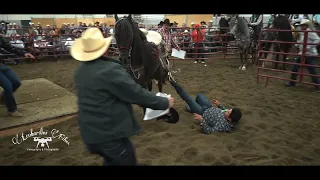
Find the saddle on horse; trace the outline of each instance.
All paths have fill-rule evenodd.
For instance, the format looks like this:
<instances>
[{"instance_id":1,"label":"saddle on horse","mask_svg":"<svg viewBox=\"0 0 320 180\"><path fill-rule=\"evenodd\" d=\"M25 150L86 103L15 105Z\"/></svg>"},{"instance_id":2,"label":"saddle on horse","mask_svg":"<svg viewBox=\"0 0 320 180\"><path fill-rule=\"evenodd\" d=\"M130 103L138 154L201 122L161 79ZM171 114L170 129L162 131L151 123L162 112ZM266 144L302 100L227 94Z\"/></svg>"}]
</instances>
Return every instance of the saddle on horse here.
<instances>
[{"instance_id":1,"label":"saddle on horse","mask_svg":"<svg viewBox=\"0 0 320 180\"><path fill-rule=\"evenodd\" d=\"M168 58L168 53L165 47L165 45L160 34L161 33L159 33L155 31L147 31L146 29L140 28L140 29L146 36L148 42L152 44L152 52L155 58L155 60L159 60L162 66L165 70L169 71L169 62L167 56Z\"/></svg>"}]
</instances>

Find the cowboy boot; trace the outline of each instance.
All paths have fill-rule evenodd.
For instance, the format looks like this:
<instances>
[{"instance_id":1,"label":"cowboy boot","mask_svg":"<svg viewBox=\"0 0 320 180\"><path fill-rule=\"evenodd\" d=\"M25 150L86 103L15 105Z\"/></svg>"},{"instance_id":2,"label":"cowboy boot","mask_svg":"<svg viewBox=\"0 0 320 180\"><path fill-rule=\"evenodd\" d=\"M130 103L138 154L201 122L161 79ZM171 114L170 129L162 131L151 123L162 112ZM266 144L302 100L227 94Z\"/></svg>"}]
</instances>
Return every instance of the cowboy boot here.
<instances>
[{"instance_id":1,"label":"cowboy boot","mask_svg":"<svg viewBox=\"0 0 320 180\"><path fill-rule=\"evenodd\" d=\"M16 111L14 112L8 112L9 116L16 117L22 117L23 116L20 112Z\"/></svg>"}]
</instances>

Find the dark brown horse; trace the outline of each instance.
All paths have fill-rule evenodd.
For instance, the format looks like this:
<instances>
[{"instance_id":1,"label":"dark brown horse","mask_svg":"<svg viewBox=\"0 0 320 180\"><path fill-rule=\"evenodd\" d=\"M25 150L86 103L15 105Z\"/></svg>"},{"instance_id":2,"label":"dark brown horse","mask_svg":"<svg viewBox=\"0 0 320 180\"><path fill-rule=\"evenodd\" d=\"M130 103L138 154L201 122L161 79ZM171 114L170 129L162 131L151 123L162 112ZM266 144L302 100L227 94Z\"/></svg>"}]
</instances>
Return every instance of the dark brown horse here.
<instances>
[{"instance_id":1,"label":"dark brown horse","mask_svg":"<svg viewBox=\"0 0 320 180\"><path fill-rule=\"evenodd\" d=\"M127 18L126 16L120 19L118 17L116 13L115 16L116 21L115 28L115 37L120 54L120 60L124 65L127 71L132 75L136 82L142 86L152 92L152 80L154 79L158 81L158 86L159 92L162 92L162 85L165 83L166 71L160 60L161 56L161 50L158 46L153 43L147 41L146 35L139 29L136 23L132 18L131 13Z\"/></svg>"},{"instance_id":2,"label":"dark brown horse","mask_svg":"<svg viewBox=\"0 0 320 180\"><path fill-rule=\"evenodd\" d=\"M267 31L263 33L265 34L264 39L267 40L273 40L287 42L293 42L296 40L295 39L291 31L283 31L275 32L277 31L269 32L271 31ZM265 42L262 44L263 49L267 51L273 46L273 51L275 52L279 52L284 51L282 52L287 53L291 50L292 44L286 43L279 43ZM290 19L286 16L281 15L277 15L274 20L271 28L275 29L284 30L291 30L291 26L289 20ZM283 62L286 62L287 58L287 55L283 55ZM282 62L282 69L285 70L286 68L286 64ZM278 70L278 63L274 63L274 68ZM279 61L279 55L281 54L276 54L276 61ZM265 58L267 57L267 53L265 53Z\"/></svg>"}]
</instances>

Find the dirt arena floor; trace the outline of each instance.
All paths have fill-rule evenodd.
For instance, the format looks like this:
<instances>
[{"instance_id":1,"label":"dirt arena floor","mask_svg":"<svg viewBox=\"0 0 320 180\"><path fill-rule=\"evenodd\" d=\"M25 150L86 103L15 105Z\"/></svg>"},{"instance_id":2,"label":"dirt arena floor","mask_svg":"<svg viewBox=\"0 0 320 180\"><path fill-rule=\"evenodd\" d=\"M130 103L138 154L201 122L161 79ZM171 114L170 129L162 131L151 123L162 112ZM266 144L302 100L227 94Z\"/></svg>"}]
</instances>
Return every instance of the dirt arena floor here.
<instances>
[{"instance_id":1,"label":"dirt arena floor","mask_svg":"<svg viewBox=\"0 0 320 180\"><path fill-rule=\"evenodd\" d=\"M228 60L228 62L217 59L208 63L207 68L200 64L195 64L191 61L175 61L174 75L190 94L194 96L200 92L205 93L208 97L218 99L227 107L240 107L243 112L243 117L237 130L231 133L216 133L209 135L200 134L198 126L194 122L191 115L184 111L184 102L179 98L170 85L165 85L164 92L172 94L176 99L176 107L180 114L180 121L176 124L169 124L153 120L149 121L142 121L142 109L135 107L136 114L142 126L142 130L140 134L132 138L136 148L139 163L150 165L320 165L320 94L315 92L312 86L298 84L297 88L285 88L281 80L270 80L269 85L265 87L265 81L261 79L261 84L256 84L256 67L251 67L246 71L237 70L239 60ZM76 118L67 121L49 127L45 129L57 129L68 137L70 145L60 141L50 143L50 147L60 149L56 152L30 152L25 149L35 147L35 141L26 141L19 145L12 145L12 136L0 138L0 165L101 165L103 161L100 157L87 153L80 137ZM75 93L75 88L73 80L73 71L80 64L72 60L62 60L58 62L52 61L15 66L11 68L23 79L45 78Z\"/></svg>"}]
</instances>

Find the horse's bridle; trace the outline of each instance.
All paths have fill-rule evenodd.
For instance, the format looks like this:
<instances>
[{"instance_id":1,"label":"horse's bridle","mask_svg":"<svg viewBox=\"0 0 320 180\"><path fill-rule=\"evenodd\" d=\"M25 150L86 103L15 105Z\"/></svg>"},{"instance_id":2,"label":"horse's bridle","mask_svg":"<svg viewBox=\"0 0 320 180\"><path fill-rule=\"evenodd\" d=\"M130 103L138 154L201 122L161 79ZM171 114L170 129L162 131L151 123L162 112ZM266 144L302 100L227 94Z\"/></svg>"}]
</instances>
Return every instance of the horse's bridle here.
<instances>
[{"instance_id":1,"label":"horse's bridle","mask_svg":"<svg viewBox=\"0 0 320 180\"><path fill-rule=\"evenodd\" d=\"M142 65L142 68L134 69L132 67L131 63L131 59L130 57L130 62L127 62L125 65L129 68L126 68L128 72L130 70L133 75L136 79L139 79L141 75L139 71L144 67ZM120 50L125 49L123 50L128 50L128 59L131 55L132 47L132 43L131 41L130 47L126 47L124 46L118 47L119 53L120 51L119 55L121 58L121 54ZM125 18L123 16L122 18L117 21L116 21L115 25L119 22ZM135 72L139 73L136 76ZM132 41L133 39L133 33L132 35Z\"/></svg>"}]
</instances>

